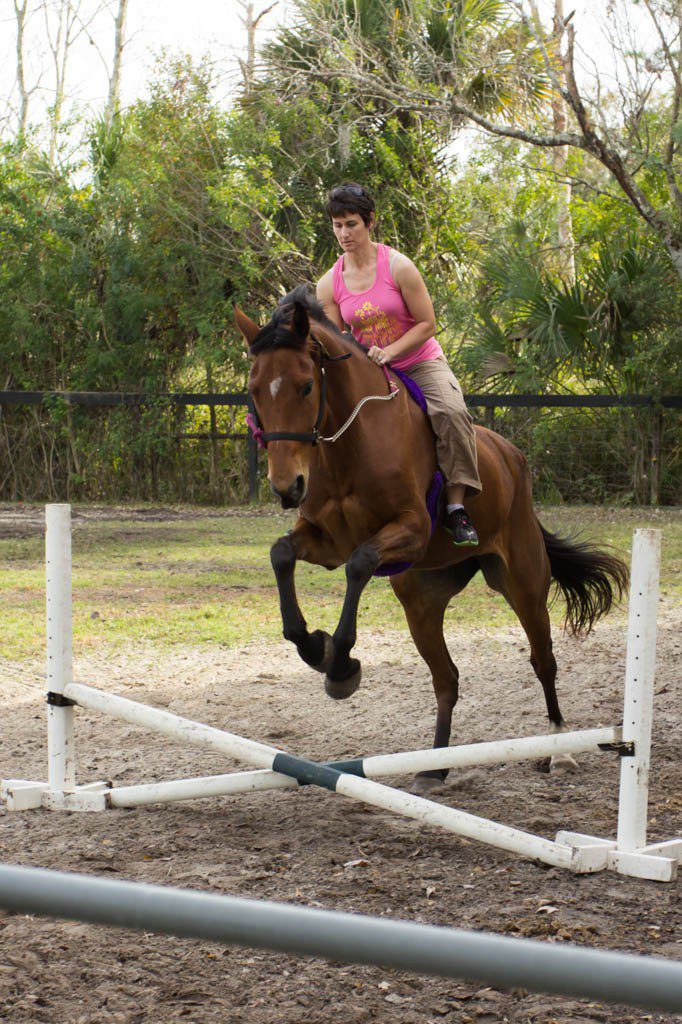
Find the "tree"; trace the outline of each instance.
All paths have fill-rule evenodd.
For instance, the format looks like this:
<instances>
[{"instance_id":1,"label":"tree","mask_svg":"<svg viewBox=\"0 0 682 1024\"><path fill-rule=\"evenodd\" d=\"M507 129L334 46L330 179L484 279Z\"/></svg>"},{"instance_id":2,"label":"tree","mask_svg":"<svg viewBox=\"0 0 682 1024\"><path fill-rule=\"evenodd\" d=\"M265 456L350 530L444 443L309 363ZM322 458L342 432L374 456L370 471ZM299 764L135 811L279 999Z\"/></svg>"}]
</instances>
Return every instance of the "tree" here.
<instances>
[{"instance_id":1,"label":"tree","mask_svg":"<svg viewBox=\"0 0 682 1024\"><path fill-rule=\"evenodd\" d=\"M53 167L56 159L58 135L62 122L64 105L66 97L66 82L67 68L72 48L81 31L80 18L81 0L43 0L43 11L46 35L53 62L54 74L54 98L49 111L50 130L49 135L49 162Z\"/></svg>"},{"instance_id":2,"label":"tree","mask_svg":"<svg viewBox=\"0 0 682 1024\"><path fill-rule=\"evenodd\" d=\"M28 126L29 108L30 98L38 87L39 82L29 88L27 81L26 68L26 30L30 15L29 8L29 0L13 0L13 4L16 26L16 73L15 78L19 101L19 107L17 115L17 136L20 140L25 138Z\"/></svg>"},{"instance_id":3,"label":"tree","mask_svg":"<svg viewBox=\"0 0 682 1024\"><path fill-rule=\"evenodd\" d=\"M576 72L576 32L569 14L558 33L544 27L534 0L434 0L406 2L397 7L394 23L380 45L362 29L362 0L298 0L306 28L306 49L292 56L287 65L287 74L317 76L401 111L430 118L454 136L464 122L475 125L494 136L514 139L544 149L574 148L600 163L642 220L663 241L678 274L682 278L682 168L678 151L682 140L682 124L679 119L682 96L682 5L661 0L643 0L659 42L648 54L619 44L619 23L626 5L609 5L607 14L613 23L614 61L621 66L629 87L621 89L622 115L618 120L608 108L608 96L597 69L584 85ZM571 120L564 131L554 127L551 101L552 91L563 99ZM557 35L566 35L565 54L557 55ZM627 3L627 15L638 5Z\"/></svg>"},{"instance_id":4,"label":"tree","mask_svg":"<svg viewBox=\"0 0 682 1024\"><path fill-rule=\"evenodd\" d=\"M115 18L114 49L111 72L109 82L109 89L104 121L110 126L119 111L120 103L120 92L121 72L125 42L125 28L128 4L128 0L118 0L117 12Z\"/></svg>"},{"instance_id":5,"label":"tree","mask_svg":"<svg viewBox=\"0 0 682 1024\"><path fill-rule=\"evenodd\" d=\"M553 149L553 170L557 183L557 239L560 261L560 268L570 283L575 282L575 258L571 206L572 183L567 176L568 146L560 146ZM566 81L565 59L562 53L562 44L565 28L563 0L555 0L554 11L552 44L556 57L556 74L561 85L565 87ZM558 134L565 132L567 125L566 102L560 91L554 87L552 96L553 129Z\"/></svg>"},{"instance_id":6,"label":"tree","mask_svg":"<svg viewBox=\"0 0 682 1024\"><path fill-rule=\"evenodd\" d=\"M256 14L254 4L249 0L238 0L243 11L242 22L247 32L247 55L245 60L239 59L243 80L244 95L248 98L254 86L256 50L256 33L259 25L263 18L277 6L277 0Z\"/></svg>"}]
</instances>

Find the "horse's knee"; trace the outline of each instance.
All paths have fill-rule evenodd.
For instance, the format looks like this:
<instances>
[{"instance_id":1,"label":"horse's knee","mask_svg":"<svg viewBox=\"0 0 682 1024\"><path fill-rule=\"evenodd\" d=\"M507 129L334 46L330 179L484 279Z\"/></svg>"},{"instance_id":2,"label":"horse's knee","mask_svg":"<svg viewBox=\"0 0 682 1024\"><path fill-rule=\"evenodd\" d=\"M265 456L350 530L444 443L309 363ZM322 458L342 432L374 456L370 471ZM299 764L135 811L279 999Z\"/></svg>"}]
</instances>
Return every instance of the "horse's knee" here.
<instances>
[{"instance_id":1,"label":"horse's knee","mask_svg":"<svg viewBox=\"0 0 682 1024\"><path fill-rule=\"evenodd\" d=\"M368 581L378 566L380 561L379 554L372 544L364 543L354 551L346 562L346 574L348 582L359 583Z\"/></svg>"},{"instance_id":2,"label":"horse's knee","mask_svg":"<svg viewBox=\"0 0 682 1024\"><path fill-rule=\"evenodd\" d=\"M283 637L284 639L293 643L298 647L304 642L308 635L306 625L293 627L286 624L283 628Z\"/></svg>"},{"instance_id":3,"label":"horse's knee","mask_svg":"<svg viewBox=\"0 0 682 1024\"><path fill-rule=\"evenodd\" d=\"M276 576L293 568L295 564L296 557L293 545L289 536L286 535L279 538L271 547L270 554L271 564Z\"/></svg>"}]
</instances>

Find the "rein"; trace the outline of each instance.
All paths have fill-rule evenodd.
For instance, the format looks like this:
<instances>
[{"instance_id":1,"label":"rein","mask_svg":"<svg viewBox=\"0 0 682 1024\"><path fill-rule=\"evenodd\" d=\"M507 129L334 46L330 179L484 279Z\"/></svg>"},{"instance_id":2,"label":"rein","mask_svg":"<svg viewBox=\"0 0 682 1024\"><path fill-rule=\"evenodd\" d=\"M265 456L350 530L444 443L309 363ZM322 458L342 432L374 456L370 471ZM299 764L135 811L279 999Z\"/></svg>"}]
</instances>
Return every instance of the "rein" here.
<instances>
[{"instance_id":1,"label":"rein","mask_svg":"<svg viewBox=\"0 0 682 1024\"><path fill-rule=\"evenodd\" d=\"M320 402L316 419L310 432L276 431L266 433L263 429L255 409L253 414L247 413L246 421L259 447L266 448L269 441L292 440L308 443L315 446L319 443L335 443L351 425L365 403L375 400L385 401L393 399L399 392L397 385L391 380L385 367L383 368L389 385L389 395L371 395L363 397L357 404L348 418L334 435L327 437L320 435L319 429L326 410L327 386L325 362L333 363L351 358L351 352L334 357L330 356L320 341L312 335L313 339L320 347L322 359L320 370Z\"/></svg>"}]
</instances>

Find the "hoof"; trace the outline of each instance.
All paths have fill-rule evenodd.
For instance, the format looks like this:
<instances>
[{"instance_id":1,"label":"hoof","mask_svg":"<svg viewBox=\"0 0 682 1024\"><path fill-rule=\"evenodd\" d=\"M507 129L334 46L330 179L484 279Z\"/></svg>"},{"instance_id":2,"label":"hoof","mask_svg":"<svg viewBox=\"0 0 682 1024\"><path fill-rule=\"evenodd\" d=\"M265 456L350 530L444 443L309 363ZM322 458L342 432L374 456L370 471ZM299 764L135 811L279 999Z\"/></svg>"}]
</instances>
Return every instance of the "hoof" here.
<instances>
[{"instance_id":1,"label":"hoof","mask_svg":"<svg viewBox=\"0 0 682 1024\"><path fill-rule=\"evenodd\" d=\"M568 754L558 754L552 756L549 763L549 773L560 772L572 772L578 770L578 764L572 755Z\"/></svg>"},{"instance_id":2,"label":"hoof","mask_svg":"<svg viewBox=\"0 0 682 1024\"><path fill-rule=\"evenodd\" d=\"M336 700L343 700L348 698L353 695L360 685L362 675L360 663L355 659L351 659L352 672L346 679L338 681L332 679L327 675L325 679L325 690L328 695Z\"/></svg>"},{"instance_id":3,"label":"hoof","mask_svg":"<svg viewBox=\"0 0 682 1024\"><path fill-rule=\"evenodd\" d=\"M312 636L321 638L323 642L323 657L319 662L310 666L316 671L326 674L332 661L334 653L333 641L331 636L327 633L323 631L315 631Z\"/></svg>"},{"instance_id":4,"label":"hoof","mask_svg":"<svg viewBox=\"0 0 682 1024\"><path fill-rule=\"evenodd\" d=\"M417 774L414 779L410 788L411 792L416 795L425 796L443 791L445 787L445 781L442 777Z\"/></svg>"}]
</instances>

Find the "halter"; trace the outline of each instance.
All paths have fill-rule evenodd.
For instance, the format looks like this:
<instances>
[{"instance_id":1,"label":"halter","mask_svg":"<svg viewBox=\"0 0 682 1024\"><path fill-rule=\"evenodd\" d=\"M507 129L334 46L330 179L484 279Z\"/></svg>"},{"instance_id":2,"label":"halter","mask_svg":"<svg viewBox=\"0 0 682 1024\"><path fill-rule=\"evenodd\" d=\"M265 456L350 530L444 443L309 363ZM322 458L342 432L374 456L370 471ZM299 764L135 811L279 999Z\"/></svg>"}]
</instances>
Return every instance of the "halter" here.
<instances>
[{"instance_id":1,"label":"halter","mask_svg":"<svg viewBox=\"0 0 682 1024\"><path fill-rule=\"evenodd\" d=\"M390 390L389 394L381 396L376 395L366 396L357 404L351 414L339 430L331 437L320 436L319 429L326 410L327 385L325 363L333 363L345 360L351 357L351 351L335 357L330 356L325 347L312 333L311 338L319 347L321 355L320 378L320 402L316 419L310 432L278 431L264 432L255 407L253 414L247 414L246 421L259 447L265 448L270 441L291 440L307 443L315 446L319 443L334 443L350 426L364 404L372 400L391 400L400 390L389 377L384 367Z\"/></svg>"}]
</instances>

